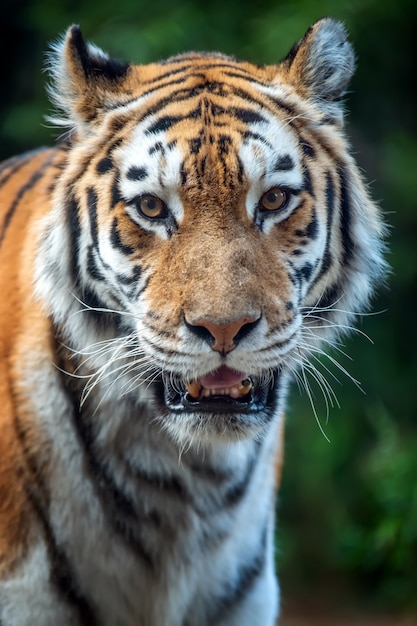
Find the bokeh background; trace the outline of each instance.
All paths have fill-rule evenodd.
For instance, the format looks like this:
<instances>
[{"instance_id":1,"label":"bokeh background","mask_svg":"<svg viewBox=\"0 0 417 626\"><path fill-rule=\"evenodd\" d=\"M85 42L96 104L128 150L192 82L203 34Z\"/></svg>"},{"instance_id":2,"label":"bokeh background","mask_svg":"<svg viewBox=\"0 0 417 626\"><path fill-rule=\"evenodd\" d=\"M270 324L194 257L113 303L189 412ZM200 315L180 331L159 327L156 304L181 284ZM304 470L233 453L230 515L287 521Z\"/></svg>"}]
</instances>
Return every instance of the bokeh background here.
<instances>
[{"instance_id":1,"label":"bokeh background","mask_svg":"<svg viewBox=\"0 0 417 626\"><path fill-rule=\"evenodd\" d=\"M314 20L329 14L345 22L357 53L358 67L347 98L347 126L358 162L365 171L374 197L378 200L391 227L389 261L393 269L388 283L373 303L374 314L361 318L360 332L345 341L348 357L333 354L361 385L362 392L344 373L326 363L338 380L327 374L341 405L332 407L328 416L319 388L314 389L316 408L325 437L318 426L308 399L294 385L287 417L286 456L283 483L278 502L277 561L283 588L284 607L295 597L299 606L309 603L363 611L417 615L417 335L415 318L417 310L417 152L416 129L417 55L417 3L413 0L250 0L212 0L208 2L162 0L1 0L0 45L0 154L2 158L55 140L55 133L42 119L51 110L45 95L45 49L72 23L80 23L85 36L117 57L144 63L190 49L218 50L260 63L277 63Z\"/></svg>"}]
</instances>

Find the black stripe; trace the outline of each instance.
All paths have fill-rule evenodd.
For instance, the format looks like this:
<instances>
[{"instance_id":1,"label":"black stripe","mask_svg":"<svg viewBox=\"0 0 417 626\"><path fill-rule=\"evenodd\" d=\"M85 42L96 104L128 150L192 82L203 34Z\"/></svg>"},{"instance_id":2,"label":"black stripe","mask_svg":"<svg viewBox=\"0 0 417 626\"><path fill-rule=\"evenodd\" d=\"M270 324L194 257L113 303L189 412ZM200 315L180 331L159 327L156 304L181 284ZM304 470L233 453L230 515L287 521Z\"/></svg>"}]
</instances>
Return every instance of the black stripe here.
<instances>
[{"instance_id":1,"label":"black stripe","mask_svg":"<svg viewBox=\"0 0 417 626\"><path fill-rule=\"evenodd\" d=\"M156 134L170 129L174 125L186 119L184 116L165 116L160 118L157 122L155 122L147 129L146 134Z\"/></svg>"},{"instance_id":2,"label":"black stripe","mask_svg":"<svg viewBox=\"0 0 417 626\"><path fill-rule=\"evenodd\" d=\"M153 320L157 320L158 321L163 320L163 317L159 314L156 312L152 310L148 310L145 315L145 317L148 317Z\"/></svg>"},{"instance_id":3,"label":"black stripe","mask_svg":"<svg viewBox=\"0 0 417 626\"><path fill-rule=\"evenodd\" d=\"M120 274L116 274L116 277L119 282L124 285L130 285L134 283L137 283L140 278L141 274L141 267L139 266L133 266L133 270L131 274L131 275Z\"/></svg>"},{"instance_id":4,"label":"black stripe","mask_svg":"<svg viewBox=\"0 0 417 626\"><path fill-rule=\"evenodd\" d=\"M150 331L154 333L155 336L164 337L168 338L172 340L176 340L177 336L176 332L171 332L155 326L151 323L147 322L146 326Z\"/></svg>"},{"instance_id":5,"label":"black stripe","mask_svg":"<svg viewBox=\"0 0 417 626\"><path fill-rule=\"evenodd\" d=\"M0 176L6 170L14 172L16 164L18 169L28 161L22 155L18 155L8 159L4 161L0 164ZM0 184L3 184L3 180L0 180ZM9 171L6 178L9 178Z\"/></svg>"},{"instance_id":6,"label":"black stripe","mask_svg":"<svg viewBox=\"0 0 417 626\"><path fill-rule=\"evenodd\" d=\"M99 626L99 622L92 605L81 592L78 585L68 557L63 549L58 544L52 528L49 522L47 512L43 510L42 506L36 497L32 489L28 488L28 496L37 515L42 525L50 563L51 571L50 580L62 600L69 606L77 612L78 618L77 623L81 626Z\"/></svg>"},{"instance_id":7,"label":"black stripe","mask_svg":"<svg viewBox=\"0 0 417 626\"><path fill-rule=\"evenodd\" d=\"M228 508L236 506L245 496L251 484L251 479L253 475L258 458L258 455L254 455L249 461L245 473L236 482L229 486L222 500L222 508Z\"/></svg>"},{"instance_id":8,"label":"black stripe","mask_svg":"<svg viewBox=\"0 0 417 626\"><path fill-rule=\"evenodd\" d=\"M98 626L98 621L92 607L80 590L68 557L63 549L59 546L49 520L49 491L46 483L46 479L38 460L33 454L27 440L26 434L21 424L18 416L16 416L15 427L18 436L31 478L26 483L25 488L27 496L40 522L42 527L50 565L50 580L61 598L67 605L76 610L80 626Z\"/></svg>"},{"instance_id":9,"label":"black stripe","mask_svg":"<svg viewBox=\"0 0 417 626\"><path fill-rule=\"evenodd\" d=\"M189 76L181 76L181 77L171 80L147 90L147 91L141 94L141 98L145 97L159 91L164 91L168 88L178 85L182 87L176 91L172 92L172 96L166 97L162 100L163 106L172 102L177 102L184 99L186 100L193 97L193 88L185 88L184 83L188 81ZM161 108L157 105L153 106L151 110L156 113ZM138 100L137 96L133 101ZM182 98L180 94L184 94Z\"/></svg>"},{"instance_id":10,"label":"black stripe","mask_svg":"<svg viewBox=\"0 0 417 626\"><path fill-rule=\"evenodd\" d=\"M274 349L281 349L288 345L294 340L292 336L288 338L283 340L279 339L272 344L264 348L258 349L257 353L268 352ZM287 322L283 322L269 331L268 330L267 336L273 334L274 329L277 330L287 327ZM299 278L297 273L297 280L293 282L297 285L299 284Z\"/></svg>"},{"instance_id":11,"label":"black stripe","mask_svg":"<svg viewBox=\"0 0 417 626\"><path fill-rule=\"evenodd\" d=\"M244 131L244 132L242 136L244 141L248 139L252 139L260 142L272 150L274 149L274 146L268 141L266 137L258 133L253 132L249 130Z\"/></svg>"},{"instance_id":12,"label":"black stripe","mask_svg":"<svg viewBox=\"0 0 417 626\"><path fill-rule=\"evenodd\" d=\"M66 215L70 244L71 257L70 262L70 272L74 287L73 292L86 307L83 311L83 315L91 317L95 322L105 326L117 326L118 322L118 316L112 312L98 311L93 309L108 309L107 305L99 299L98 295L87 286L83 284L82 276L85 268L80 258L82 230L80 219L80 208L78 202L74 196L70 189L68 193L66 205ZM92 193L88 194L91 230L93 240L97 245L98 237L94 203L95 203L95 192L91 189ZM87 252L90 257L87 258L87 269L94 271L93 266L88 264L91 259L91 253ZM109 266L103 262L100 256L98 248L94 248L104 268ZM98 273L100 271L96 264L97 258L93 261ZM99 281L100 279L98 275L94 277ZM116 299L114 293L112 298Z\"/></svg>"},{"instance_id":13,"label":"black stripe","mask_svg":"<svg viewBox=\"0 0 417 626\"><path fill-rule=\"evenodd\" d=\"M113 247L117 249L126 255L130 255L135 251L132 247L123 243L120 236L118 229L118 218L114 217L112 224L110 235L110 241Z\"/></svg>"},{"instance_id":14,"label":"black stripe","mask_svg":"<svg viewBox=\"0 0 417 626\"><path fill-rule=\"evenodd\" d=\"M348 186L347 173L345 170L340 167L338 172L340 179L340 206L341 210L340 225L342 239L343 251L342 261L344 265L348 265L356 249L356 245L351 234L351 217L350 198Z\"/></svg>"},{"instance_id":15,"label":"black stripe","mask_svg":"<svg viewBox=\"0 0 417 626\"><path fill-rule=\"evenodd\" d=\"M182 66L168 71L144 83L145 84L152 85L171 77L182 73L187 74L181 80L194 76L194 72L189 72L189 70L193 70L196 72L200 72L203 70L219 69L224 70L230 70L237 73L237 77L241 79L255 79L255 77L249 72L243 68L237 67L232 63L223 62L217 63L202 63L196 64L192 61L197 61L204 60L204 57L200 55L190 56L186 55L182 55L179 57L175 57L162 62L161 65L165 64L181 64ZM159 85L156 89L160 88ZM165 86L164 84L161 88Z\"/></svg>"},{"instance_id":16,"label":"black stripe","mask_svg":"<svg viewBox=\"0 0 417 626\"><path fill-rule=\"evenodd\" d=\"M230 470L225 471L211 466L205 461L206 464L197 464L197 462L192 462L187 464L187 467L196 478L197 481L201 479L210 483L215 486L219 487L223 484L228 481L233 474L234 473ZM187 460L183 459L183 463Z\"/></svg>"},{"instance_id":17,"label":"black stripe","mask_svg":"<svg viewBox=\"0 0 417 626\"><path fill-rule=\"evenodd\" d=\"M265 83L257 79L253 74L249 73L245 70L235 69L229 71L226 68L223 74L229 78L236 78L240 81L245 81L252 85L256 86L265 87ZM249 97L242 96L245 92L241 88L234 85L228 85L235 94L240 96L249 101L252 101L251 95L248 94Z\"/></svg>"},{"instance_id":18,"label":"black stripe","mask_svg":"<svg viewBox=\"0 0 417 626\"><path fill-rule=\"evenodd\" d=\"M116 176L115 175L111 189L111 206L110 204L111 209L114 209L119 202L123 200L123 199L119 186L118 181L118 177Z\"/></svg>"},{"instance_id":19,"label":"black stripe","mask_svg":"<svg viewBox=\"0 0 417 626\"><path fill-rule=\"evenodd\" d=\"M33 157L42 152L46 152L49 148L36 148L36 149L28 151L22 154L17 155L8 159L0 164L0 176L4 171L8 170L4 177L0 180L0 187L5 184L10 177L20 169L24 167L27 163L31 161ZM60 147L65 149L66 145L61 143Z\"/></svg>"},{"instance_id":20,"label":"black stripe","mask_svg":"<svg viewBox=\"0 0 417 626\"><path fill-rule=\"evenodd\" d=\"M248 92L240 87L236 87L231 84L230 89L233 94L244 100L249 102L260 109L266 109L270 112L276 115L276 108L277 106L292 116L297 116L299 112L296 108L276 98L264 93L253 94L252 92ZM254 80L250 80L249 82L252 87L255 83L255 88L258 84L263 87L262 83L258 83Z\"/></svg>"},{"instance_id":21,"label":"black stripe","mask_svg":"<svg viewBox=\"0 0 417 626\"><path fill-rule=\"evenodd\" d=\"M315 158L315 151L312 145L309 143L303 140L301 143L301 145L304 155L309 158Z\"/></svg>"},{"instance_id":22,"label":"black stripe","mask_svg":"<svg viewBox=\"0 0 417 626\"><path fill-rule=\"evenodd\" d=\"M143 470L139 470L136 468L131 468L131 470L134 474L134 478L141 484L142 488L150 488L155 491L162 493L166 496L175 498L185 504L190 504L193 502L193 498L182 482L177 476L173 475L164 476L155 474L151 474Z\"/></svg>"},{"instance_id":23,"label":"black stripe","mask_svg":"<svg viewBox=\"0 0 417 626\"><path fill-rule=\"evenodd\" d=\"M0 165L0 175L6 171L5 175L0 180L0 187L4 185L11 177L21 169L32 159L33 153L31 152L24 155L19 155L11 158L7 160Z\"/></svg>"},{"instance_id":24,"label":"black stripe","mask_svg":"<svg viewBox=\"0 0 417 626\"><path fill-rule=\"evenodd\" d=\"M145 280L142 286L139 286L139 284L132 289L131 294L131 298L135 297L136 299L140 297L145 290L147 289L149 283L150 277L149 279L149 275Z\"/></svg>"},{"instance_id":25,"label":"black stripe","mask_svg":"<svg viewBox=\"0 0 417 626\"><path fill-rule=\"evenodd\" d=\"M263 572L266 564L266 559L268 543L268 523L266 523L261 534L259 547L249 562L245 561L241 563L239 573L237 578L234 582L225 581L224 585L226 589L223 594L219 597L212 599L212 605L209 609L206 621L207 624L218 624L223 622L237 607L241 602L245 600L250 591Z\"/></svg>"},{"instance_id":26,"label":"black stripe","mask_svg":"<svg viewBox=\"0 0 417 626\"><path fill-rule=\"evenodd\" d=\"M140 181L145 179L148 175L148 170L144 167L135 166L131 166L127 172L127 177L129 180L136 181Z\"/></svg>"},{"instance_id":27,"label":"black stripe","mask_svg":"<svg viewBox=\"0 0 417 626\"><path fill-rule=\"evenodd\" d=\"M210 70L214 69L217 70L228 70L241 72L242 75L241 78L249 80L256 80L256 77L250 72L243 67L239 65L239 62L234 59L230 57L225 57L225 60L218 61L212 62L208 62L201 64L196 65L195 69L200 71L205 70Z\"/></svg>"},{"instance_id":28,"label":"black stripe","mask_svg":"<svg viewBox=\"0 0 417 626\"><path fill-rule=\"evenodd\" d=\"M71 258L70 267L73 283L77 286L79 285L81 272L79 255L80 251L81 227L79 213L79 206L77 201L71 193L67 199L65 211L66 213L67 225L70 238L70 242Z\"/></svg>"},{"instance_id":29,"label":"black stripe","mask_svg":"<svg viewBox=\"0 0 417 626\"><path fill-rule=\"evenodd\" d=\"M7 229L20 202L25 194L35 186L42 177L49 166L55 155L53 151L48 157L32 174L25 184L20 187L12 203L9 207L5 215L1 230L0 231L0 247L6 234ZM19 167L15 170L18 171Z\"/></svg>"},{"instance_id":30,"label":"black stripe","mask_svg":"<svg viewBox=\"0 0 417 626\"><path fill-rule=\"evenodd\" d=\"M230 148L233 144L231 137L229 135L221 134L220 134L217 139L217 143L220 156L221 155L227 155L229 152Z\"/></svg>"},{"instance_id":31,"label":"black stripe","mask_svg":"<svg viewBox=\"0 0 417 626\"><path fill-rule=\"evenodd\" d=\"M242 162L239 156L237 156L237 162L238 168L237 173L238 183L243 183L244 167Z\"/></svg>"},{"instance_id":32,"label":"black stripe","mask_svg":"<svg viewBox=\"0 0 417 626\"><path fill-rule=\"evenodd\" d=\"M315 240L318 234L318 222L317 218L316 209L314 205L312 207L312 216L310 221L306 229L306 236L310 239Z\"/></svg>"},{"instance_id":33,"label":"black stripe","mask_svg":"<svg viewBox=\"0 0 417 626\"><path fill-rule=\"evenodd\" d=\"M101 265L103 268L111 271L112 269L103 259L100 253L98 233L97 208L98 197L96 192L91 186L87 190L87 203L90 221L90 231L93 244L95 251L96 257L93 257L90 253L87 259L87 268L92 270L92 276L97 275L95 276L99 281L104 279L97 266L97 257L100 261ZM112 244L120 250L127 254L131 254L134 250L121 242L117 227L118 221L116 217L113 220L110 238Z\"/></svg>"},{"instance_id":34,"label":"black stripe","mask_svg":"<svg viewBox=\"0 0 417 626\"><path fill-rule=\"evenodd\" d=\"M87 272L94 280L99 281L104 281L105 277L98 267L97 262L95 256L95 248L91 244L88 248L87 257Z\"/></svg>"},{"instance_id":35,"label":"black stripe","mask_svg":"<svg viewBox=\"0 0 417 626\"><path fill-rule=\"evenodd\" d=\"M163 356L168 357L172 356L177 357L180 355L183 358L193 357L192 353L181 352L180 353L176 350L172 350L164 348L159 346L153 342L149 341L145 336L142 336L141 339L142 342L147 344L151 350L158 353ZM140 290L143 291L144 289ZM165 400L164 405L165 407Z\"/></svg>"},{"instance_id":36,"label":"black stripe","mask_svg":"<svg viewBox=\"0 0 417 626\"><path fill-rule=\"evenodd\" d=\"M182 67L178 67L174 69L172 69L157 76L156 77L146 81L144 81L143 85L154 85L160 82L182 73L186 73L189 69L193 68L193 66L188 59L181 59L177 62L183 64ZM164 88L165 85L160 86L158 85L147 91L146 90L145 95L151 92L160 88ZM185 77L181 77L183 78L177 80L177 82L183 82ZM163 65L164 61L160 64ZM171 84L169 81L167 84ZM165 61L168 62L169 60Z\"/></svg>"},{"instance_id":37,"label":"black stripe","mask_svg":"<svg viewBox=\"0 0 417 626\"><path fill-rule=\"evenodd\" d=\"M104 174L110 171L113 167L113 162L111 158L109 157L105 157L98 162L96 168L96 172L100 175Z\"/></svg>"},{"instance_id":38,"label":"black stripe","mask_svg":"<svg viewBox=\"0 0 417 626\"><path fill-rule=\"evenodd\" d=\"M147 129L146 134L156 134L165 131L169 129L173 126L185 120L196 119L201 116L201 105L198 106L187 113L188 114L177 116L164 116L160 118L155 122ZM152 114L148 109L145 118ZM172 100L172 96L168 100L170 103ZM158 110L159 108L159 102L158 104Z\"/></svg>"},{"instance_id":39,"label":"black stripe","mask_svg":"<svg viewBox=\"0 0 417 626\"><path fill-rule=\"evenodd\" d=\"M298 271L299 276L301 281L305 281L307 282L310 278L312 274L314 267L310 262L306 262Z\"/></svg>"},{"instance_id":40,"label":"black stripe","mask_svg":"<svg viewBox=\"0 0 417 626\"><path fill-rule=\"evenodd\" d=\"M188 177L188 175L186 169L184 159L181 164L180 171L181 184L184 185L186 184Z\"/></svg>"},{"instance_id":41,"label":"black stripe","mask_svg":"<svg viewBox=\"0 0 417 626\"><path fill-rule=\"evenodd\" d=\"M330 172L326 172L326 193L325 191L326 198L327 219L326 230L326 240L324 252L321 263L320 271L311 284L310 291L320 280L329 269L332 263L332 256L330 251L330 247L332 235L334 208L334 203L335 199L334 194L334 186Z\"/></svg>"},{"instance_id":42,"label":"black stripe","mask_svg":"<svg viewBox=\"0 0 417 626\"><path fill-rule=\"evenodd\" d=\"M226 112L231 114L237 119L246 124L261 123L266 121L264 117L258 113L250 109L246 109L238 107L234 107L226 110Z\"/></svg>"},{"instance_id":43,"label":"black stripe","mask_svg":"<svg viewBox=\"0 0 417 626\"><path fill-rule=\"evenodd\" d=\"M284 171L288 171L294 168L295 165L293 160L289 154L288 154L278 157L272 169L273 172Z\"/></svg>"},{"instance_id":44,"label":"black stripe","mask_svg":"<svg viewBox=\"0 0 417 626\"><path fill-rule=\"evenodd\" d=\"M202 142L202 138L200 137L196 137L198 138L193 138L188 141L189 145L189 153L192 154L198 154L201 148Z\"/></svg>"},{"instance_id":45,"label":"black stripe","mask_svg":"<svg viewBox=\"0 0 417 626\"><path fill-rule=\"evenodd\" d=\"M312 205L311 210L312 215L310 221L305 229L296 229L293 234L302 239L296 243L300 246L304 246L308 244L310 240L316 239L318 232L319 226L318 222L316 209L314 205ZM296 254L295 249L292 254Z\"/></svg>"},{"instance_id":46,"label":"black stripe","mask_svg":"<svg viewBox=\"0 0 417 626\"><path fill-rule=\"evenodd\" d=\"M303 187L311 197L315 198L315 195L312 183L310 171L307 165L304 162L304 182Z\"/></svg>"},{"instance_id":47,"label":"black stripe","mask_svg":"<svg viewBox=\"0 0 417 626\"><path fill-rule=\"evenodd\" d=\"M93 244L98 249L98 234L97 211L97 201L98 199L97 194L92 187L87 187L87 204L90 223L90 232Z\"/></svg>"},{"instance_id":48,"label":"black stripe","mask_svg":"<svg viewBox=\"0 0 417 626\"><path fill-rule=\"evenodd\" d=\"M156 152L161 152L162 155L166 154L165 153L165 147L161 141L157 141L149 150L149 155L151 156ZM174 144L175 146L175 141Z\"/></svg>"},{"instance_id":49,"label":"black stripe","mask_svg":"<svg viewBox=\"0 0 417 626\"><path fill-rule=\"evenodd\" d=\"M221 163L223 171L223 181L225 186L234 187L234 178L233 173L230 169L227 161L226 156L228 153L231 142L230 138L224 135L222 135L217 145L218 151L218 159L219 163Z\"/></svg>"},{"instance_id":50,"label":"black stripe","mask_svg":"<svg viewBox=\"0 0 417 626\"><path fill-rule=\"evenodd\" d=\"M113 531L149 568L154 569L154 563L153 556L145 546L142 540L134 530L138 528L138 514L133 503L126 493L121 491L110 476L105 463L100 463L99 458L94 449L94 440L93 425L85 416L80 408L80 390L76 387L78 381L62 373L62 378L65 389L70 397L73 408L72 416L75 429L84 452L92 483L98 498L101 502L101 509Z\"/></svg>"},{"instance_id":51,"label":"black stripe","mask_svg":"<svg viewBox=\"0 0 417 626\"><path fill-rule=\"evenodd\" d=\"M293 118L297 117L298 111L292 106L288 103L284 102L280 99L276 98L277 97L266 96L271 103L276 107L286 112L292 118L286 121L288 124L293 125Z\"/></svg>"}]
</instances>

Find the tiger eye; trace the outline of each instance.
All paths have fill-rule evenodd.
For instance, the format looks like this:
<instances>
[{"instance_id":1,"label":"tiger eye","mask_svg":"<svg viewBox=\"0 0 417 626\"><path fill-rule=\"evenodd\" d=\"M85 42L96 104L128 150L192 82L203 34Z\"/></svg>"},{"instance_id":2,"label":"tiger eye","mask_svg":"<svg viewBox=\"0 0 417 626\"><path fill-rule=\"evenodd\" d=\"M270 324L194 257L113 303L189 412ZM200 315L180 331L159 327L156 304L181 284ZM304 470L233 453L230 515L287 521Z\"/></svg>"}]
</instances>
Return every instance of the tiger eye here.
<instances>
[{"instance_id":1,"label":"tiger eye","mask_svg":"<svg viewBox=\"0 0 417 626\"><path fill-rule=\"evenodd\" d=\"M287 201L287 193L279 187L274 187L265 193L261 198L260 202L261 208L267 211L277 211L285 205Z\"/></svg>"},{"instance_id":2,"label":"tiger eye","mask_svg":"<svg viewBox=\"0 0 417 626\"><path fill-rule=\"evenodd\" d=\"M155 219L164 217L166 210L166 206L164 202L159 198L152 195L148 194L139 198L138 204L138 208L142 214L146 217L150 219Z\"/></svg>"}]
</instances>

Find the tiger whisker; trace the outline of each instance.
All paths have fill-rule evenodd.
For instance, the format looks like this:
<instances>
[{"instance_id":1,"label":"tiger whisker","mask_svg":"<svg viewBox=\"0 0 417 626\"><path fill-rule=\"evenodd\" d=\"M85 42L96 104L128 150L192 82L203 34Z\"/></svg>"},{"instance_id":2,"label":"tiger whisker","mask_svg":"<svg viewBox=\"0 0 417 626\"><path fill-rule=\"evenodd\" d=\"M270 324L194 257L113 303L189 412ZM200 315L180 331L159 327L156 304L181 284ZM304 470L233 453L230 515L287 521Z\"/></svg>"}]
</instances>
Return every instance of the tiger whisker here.
<instances>
[{"instance_id":1,"label":"tiger whisker","mask_svg":"<svg viewBox=\"0 0 417 626\"><path fill-rule=\"evenodd\" d=\"M117 309L112 309L108 307L94 307L80 299L77 295L70 291L72 297L80 304L81 304L84 308L74 312L74 315L88 311L96 312L111 313L123 316L132 317L137 320L143 317L137 313L133 313L129 311Z\"/></svg>"},{"instance_id":2,"label":"tiger whisker","mask_svg":"<svg viewBox=\"0 0 417 626\"><path fill-rule=\"evenodd\" d=\"M319 428L322 434L326 440L330 443L330 440L326 434L320 421L314 400L314 396L309 382L306 375L305 368L306 364L302 360L299 364L301 368L300 379L306 392L309 399L312 410Z\"/></svg>"},{"instance_id":3,"label":"tiger whisker","mask_svg":"<svg viewBox=\"0 0 417 626\"><path fill-rule=\"evenodd\" d=\"M331 407L335 405L340 408L339 402L334 390L322 372L311 362L308 361L304 363L305 368L316 381L322 392L325 398L329 400ZM319 362L330 375L340 384L337 378L333 375L331 371L319 361ZM327 409L326 414L327 420L329 415L329 409L328 405L326 401L326 407Z\"/></svg>"},{"instance_id":4,"label":"tiger whisker","mask_svg":"<svg viewBox=\"0 0 417 626\"><path fill-rule=\"evenodd\" d=\"M91 392L98 383L101 383L105 385L113 386L122 377L138 367L140 365L147 362L147 357L145 356L123 364L115 368L109 369L111 364L121 358L127 358L125 354L123 357L118 357L111 362L107 363L101 368L95 372L90 376L90 380L86 385L83 391L82 398L82 404L83 404ZM106 379L119 373L116 378L107 382Z\"/></svg>"}]
</instances>

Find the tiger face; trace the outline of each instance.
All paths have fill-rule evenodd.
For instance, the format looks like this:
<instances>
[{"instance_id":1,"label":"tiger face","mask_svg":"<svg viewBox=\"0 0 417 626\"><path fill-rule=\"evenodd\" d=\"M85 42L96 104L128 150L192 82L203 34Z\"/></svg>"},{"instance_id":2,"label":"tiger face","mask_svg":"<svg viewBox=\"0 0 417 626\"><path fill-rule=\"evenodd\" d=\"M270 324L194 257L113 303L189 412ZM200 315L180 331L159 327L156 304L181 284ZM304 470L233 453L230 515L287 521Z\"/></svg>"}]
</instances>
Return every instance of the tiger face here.
<instances>
[{"instance_id":1,"label":"tiger face","mask_svg":"<svg viewBox=\"0 0 417 626\"><path fill-rule=\"evenodd\" d=\"M271 389L279 385L281 364L296 346L301 324L296 286L288 260L292 246L280 250L276 245L280 227L298 208L304 199L302 169L295 140L275 117L254 112L230 89L223 88L219 97L217 85L211 98L200 84L210 83L210 71L196 78L194 65L185 75L183 88L192 113L177 121L178 103L174 102L164 110L165 120L146 120L136 128L131 140L113 154L120 172L119 188L123 206L129 217L129 238L119 237L134 249L138 226L143 236L145 255L141 255L140 271L147 287L129 310L139 313L136 331L152 361L162 372L164 403L184 423L192 425L204 415L206 421L223 432L227 423L227 432L255 433L268 417L276 413ZM281 139L278 153L256 133L256 127L263 124ZM311 221L311 206L306 206L291 227L299 230ZM305 241L306 248L320 255L320 241ZM171 120L169 130L157 130L158 125L167 125L166 118ZM232 115L234 131L224 134ZM201 56L197 62L204 67L211 61Z\"/></svg>"},{"instance_id":2,"label":"tiger face","mask_svg":"<svg viewBox=\"0 0 417 626\"><path fill-rule=\"evenodd\" d=\"M325 19L314 26L279 66L260 67L221 55L187 54L148 66L126 66L114 62L96 47L85 44L77 27L73 27L55 51L53 99L66 116L57 123L70 125L71 143L64 172L56 184L52 210L43 224L37 291L47 303L66 340L78 354L75 369L89 379L83 395L100 403L99 390L104 381L105 393L156 403L158 418L177 440L235 439L259 436L281 410L288 378L326 343L333 342L368 301L372 284L383 268L380 242L381 226L377 210L368 196L344 137L341 99L353 70L353 54L340 24Z\"/></svg>"}]
</instances>

